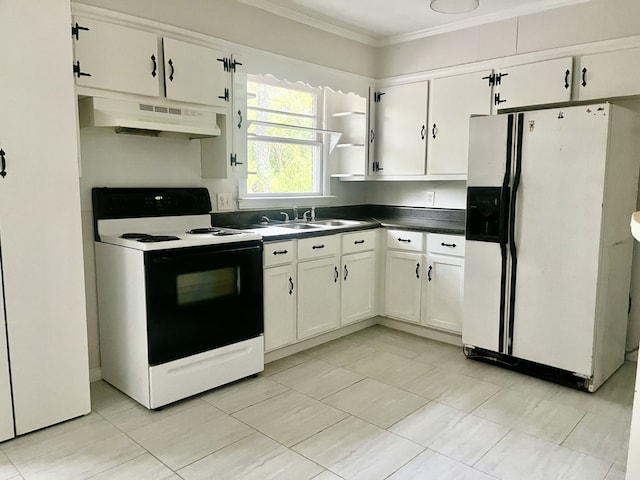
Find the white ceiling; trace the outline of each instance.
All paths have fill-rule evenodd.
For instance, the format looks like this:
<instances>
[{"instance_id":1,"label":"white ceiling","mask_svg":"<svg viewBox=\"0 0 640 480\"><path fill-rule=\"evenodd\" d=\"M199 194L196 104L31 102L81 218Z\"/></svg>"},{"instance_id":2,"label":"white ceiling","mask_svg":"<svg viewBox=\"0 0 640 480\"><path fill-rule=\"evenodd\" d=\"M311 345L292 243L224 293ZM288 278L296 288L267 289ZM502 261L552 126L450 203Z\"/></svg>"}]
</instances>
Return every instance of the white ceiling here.
<instances>
[{"instance_id":1,"label":"white ceiling","mask_svg":"<svg viewBox=\"0 0 640 480\"><path fill-rule=\"evenodd\" d=\"M428 0L237 0L244 3L299 22L368 44L378 46L401 42L445 32L569 5L586 2L592 0L480 0L480 6L470 13L450 15L437 13L430 9Z\"/></svg>"}]
</instances>

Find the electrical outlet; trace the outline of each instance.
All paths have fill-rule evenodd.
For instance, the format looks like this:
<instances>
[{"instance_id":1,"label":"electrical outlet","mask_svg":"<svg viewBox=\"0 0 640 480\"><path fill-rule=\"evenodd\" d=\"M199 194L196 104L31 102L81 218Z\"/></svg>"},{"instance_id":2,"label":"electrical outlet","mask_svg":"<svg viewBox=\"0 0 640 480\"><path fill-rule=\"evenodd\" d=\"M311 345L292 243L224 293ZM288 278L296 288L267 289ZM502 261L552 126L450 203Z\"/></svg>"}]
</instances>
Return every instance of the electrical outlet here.
<instances>
[{"instance_id":1,"label":"electrical outlet","mask_svg":"<svg viewBox=\"0 0 640 480\"><path fill-rule=\"evenodd\" d=\"M232 203L232 193L217 193L217 211L228 211L233 210Z\"/></svg>"},{"instance_id":2,"label":"electrical outlet","mask_svg":"<svg viewBox=\"0 0 640 480\"><path fill-rule=\"evenodd\" d=\"M427 191L426 193L426 197L425 206L430 207L430 206L434 206L435 202L435 192L433 191Z\"/></svg>"}]
</instances>

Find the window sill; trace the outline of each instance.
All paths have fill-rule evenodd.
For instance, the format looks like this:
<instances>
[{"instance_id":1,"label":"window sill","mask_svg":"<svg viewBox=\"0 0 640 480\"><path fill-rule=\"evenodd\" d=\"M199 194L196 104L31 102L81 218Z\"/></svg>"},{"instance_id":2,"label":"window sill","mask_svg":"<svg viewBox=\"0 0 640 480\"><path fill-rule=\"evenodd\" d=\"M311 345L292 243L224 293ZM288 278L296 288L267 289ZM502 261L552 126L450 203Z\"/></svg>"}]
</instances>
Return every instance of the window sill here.
<instances>
[{"instance_id":1,"label":"window sill","mask_svg":"<svg viewBox=\"0 0 640 480\"><path fill-rule=\"evenodd\" d=\"M268 196L266 197L247 197L238 199L238 208L242 210L247 209L283 208L290 208L294 206L301 207L311 207L328 206L332 198L336 196L307 196L293 197L289 196L281 197L276 197Z\"/></svg>"}]
</instances>

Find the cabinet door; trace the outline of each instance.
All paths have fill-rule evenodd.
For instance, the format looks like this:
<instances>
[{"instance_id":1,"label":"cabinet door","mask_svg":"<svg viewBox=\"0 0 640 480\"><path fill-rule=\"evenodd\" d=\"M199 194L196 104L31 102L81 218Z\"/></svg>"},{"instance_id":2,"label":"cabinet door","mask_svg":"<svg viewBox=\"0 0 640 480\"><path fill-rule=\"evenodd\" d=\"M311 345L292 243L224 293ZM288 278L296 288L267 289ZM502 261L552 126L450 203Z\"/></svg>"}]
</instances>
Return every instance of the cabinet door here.
<instances>
[{"instance_id":1,"label":"cabinet door","mask_svg":"<svg viewBox=\"0 0 640 480\"><path fill-rule=\"evenodd\" d=\"M457 333L462 333L462 318L464 279L464 259L437 255L428 255L426 267L426 298L423 323L427 325Z\"/></svg>"},{"instance_id":2,"label":"cabinet door","mask_svg":"<svg viewBox=\"0 0 640 480\"><path fill-rule=\"evenodd\" d=\"M12 401L9 371L8 353L6 339L6 327L4 313L4 296L3 294L1 272L0 274L0 442L6 440L15 436L13 421Z\"/></svg>"},{"instance_id":3,"label":"cabinet door","mask_svg":"<svg viewBox=\"0 0 640 480\"><path fill-rule=\"evenodd\" d=\"M341 299L341 324L346 325L367 318L374 316L375 310L375 299L374 299L376 283L375 251L366 252L347 255L342 257L342 269L341 274L342 278Z\"/></svg>"},{"instance_id":4,"label":"cabinet door","mask_svg":"<svg viewBox=\"0 0 640 480\"><path fill-rule=\"evenodd\" d=\"M416 323L420 323L420 311L421 303L423 255L411 253L388 251L386 263L385 294L385 314L388 316Z\"/></svg>"},{"instance_id":5,"label":"cabinet door","mask_svg":"<svg viewBox=\"0 0 640 480\"><path fill-rule=\"evenodd\" d=\"M216 106L227 106L231 100L230 83L230 74L224 68L225 54L210 48L196 45L168 38L163 38L166 97L172 100Z\"/></svg>"},{"instance_id":6,"label":"cabinet door","mask_svg":"<svg viewBox=\"0 0 640 480\"><path fill-rule=\"evenodd\" d=\"M5 153L6 176L0 176L0 226L5 308L16 432L21 434L88 413L90 408L83 251L81 222L74 82L66 66L72 57L72 45L69 39L70 10L68 0L5 0L0 3L0 18L11 19L0 30L0 64L2 68L2 87L0 91L0 148ZM29 43L16 41L29 31Z\"/></svg>"},{"instance_id":7,"label":"cabinet door","mask_svg":"<svg viewBox=\"0 0 640 480\"><path fill-rule=\"evenodd\" d=\"M428 82L392 86L381 89L378 93L380 99L377 103L376 120L377 127L376 138L376 161L380 169L376 173L383 175L425 175L427 120L427 106Z\"/></svg>"},{"instance_id":8,"label":"cabinet door","mask_svg":"<svg viewBox=\"0 0 640 480\"><path fill-rule=\"evenodd\" d=\"M155 34L87 18L74 17L73 26L79 25L78 35L73 35L76 64L85 75L76 76L76 85L151 96L160 95L158 41Z\"/></svg>"},{"instance_id":9,"label":"cabinet door","mask_svg":"<svg viewBox=\"0 0 640 480\"><path fill-rule=\"evenodd\" d=\"M264 269L264 327L265 351L269 351L294 342L296 338L296 281L295 266L291 265Z\"/></svg>"},{"instance_id":10,"label":"cabinet door","mask_svg":"<svg viewBox=\"0 0 640 480\"><path fill-rule=\"evenodd\" d=\"M232 130L233 160L230 167L234 169L234 178L239 179L246 179L248 175L247 140L247 77L246 73L239 71L233 72L232 93ZM241 68L237 65L236 69Z\"/></svg>"},{"instance_id":11,"label":"cabinet door","mask_svg":"<svg viewBox=\"0 0 640 480\"><path fill-rule=\"evenodd\" d=\"M487 115L491 113L491 89L487 78L492 72L488 71L432 80L429 93L429 119L427 161L427 175L467 175L469 119L471 115Z\"/></svg>"},{"instance_id":12,"label":"cabinet door","mask_svg":"<svg viewBox=\"0 0 640 480\"><path fill-rule=\"evenodd\" d=\"M494 103L495 109L513 108L525 106L551 104L571 101L571 92L573 61L572 57L557 59L510 67L501 69L496 75L496 83Z\"/></svg>"},{"instance_id":13,"label":"cabinet door","mask_svg":"<svg viewBox=\"0 0 640 480\"><path fill-rule=\"evenodd\" d=\"M313 336L339 327L340 303L340 277L338 256L327 258L299 263L297 268L298 276L297 317L297 336L299 340Z\"/></svg>"},{"instance_id":14,"label":"cabinet door","mask_svg":"<svg viewBox=\"0 0 640 480\"><path fill-rule=\"evenodd\" d=\"M587 100L634 95L640 94L640 71L637 67L640 63L640 48L629 49L582 56L580 60L580 67L576 69L578 77L578 100Z\"/></svg>"}]
</instances>

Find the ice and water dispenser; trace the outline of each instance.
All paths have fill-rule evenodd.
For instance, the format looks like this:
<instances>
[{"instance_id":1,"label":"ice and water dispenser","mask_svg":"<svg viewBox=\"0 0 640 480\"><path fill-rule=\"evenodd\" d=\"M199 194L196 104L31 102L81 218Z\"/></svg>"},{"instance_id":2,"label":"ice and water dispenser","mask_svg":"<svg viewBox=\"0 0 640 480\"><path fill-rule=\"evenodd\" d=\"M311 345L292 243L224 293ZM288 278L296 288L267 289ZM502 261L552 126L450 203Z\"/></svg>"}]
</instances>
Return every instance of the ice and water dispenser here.
<instances>
[{"instance_id":1,"label":"ice and water dispenser","mask_svg":"<svg viewBox=\"0 0 640 480\"><path fill-rule=\"evenodd\" d=\"M466 231L466 239L480 241L501 243L505 243L507 238L507 228L506 228L509 192L508 187L506 190L501 187L468 187L467 192Z\"/></svg>"}]
</instances>

